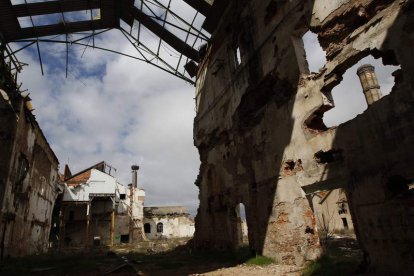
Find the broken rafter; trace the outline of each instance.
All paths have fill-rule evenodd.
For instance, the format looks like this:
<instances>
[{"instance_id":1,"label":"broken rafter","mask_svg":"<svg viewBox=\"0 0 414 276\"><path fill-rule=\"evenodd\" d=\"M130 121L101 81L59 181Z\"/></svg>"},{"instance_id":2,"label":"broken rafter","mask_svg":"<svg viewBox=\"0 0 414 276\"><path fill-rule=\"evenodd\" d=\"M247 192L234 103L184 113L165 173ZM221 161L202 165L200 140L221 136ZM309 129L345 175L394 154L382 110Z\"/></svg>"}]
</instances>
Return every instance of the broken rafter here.
<instances>
[{"instance_id":1,"label":"broken rafter","mask_svg":"<svg viewBox=\"0 0 414 276\"><path fill-rule=\"evenodd\" d=\"M195 61L199 61L199 56L197 51L189 45L177 37L155 21L151 19L151 18L136 7L131 7L130 11L133 17L148 29L163 40L172 47L180 53L181 53Z\"/></svg>"},{"instance_id":2,"label":"broken rafter","mask_svg":"<svg viewBox=\"0 0 414 276\"><path fill-rule=\"evenodd\" d=\"M101 23L101 20L88 20L86 21L71 22L64 24L60 23L56 24L42 26L38 26L26 28L22 28L20 33L15 36L11 38L11 41L36 37L40 37L47 36L64 34L69 33L74 33L86 31L90 31L92 27L95 30L100 29L104 29L113 28L112 24L107 26Z\"/></svg>"},{"instance_id":3,"label":"broken rafter","mask_svg":"<svg viewBox=\"0 0 414 276\"><path fill-rule=\"evenodd\" d=\"M185 2L197 11L203 15L206 16L208 15L211 7L209 3L208 3L204 0L184 0L184 2Z\"/></svg>"}]
</instances>

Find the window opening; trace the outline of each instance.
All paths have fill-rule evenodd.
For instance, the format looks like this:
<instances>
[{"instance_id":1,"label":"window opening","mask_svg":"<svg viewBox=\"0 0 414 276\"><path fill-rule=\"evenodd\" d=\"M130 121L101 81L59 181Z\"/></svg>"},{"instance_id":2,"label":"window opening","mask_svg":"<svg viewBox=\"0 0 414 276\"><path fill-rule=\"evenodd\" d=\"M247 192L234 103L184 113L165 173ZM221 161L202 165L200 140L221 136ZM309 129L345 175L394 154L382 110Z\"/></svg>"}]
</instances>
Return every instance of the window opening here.
<instances>
[{"instance_id":1,"label":"window opening","mask_svg":"<svg viewBox=\"0 0 414 276\"><path fill-rule=\"evenodd\" d=\"M99 236L94 236L93 241L93 245L96 246L100 246L101 242L101 237Z\"/></svg>"},{"instance_id":2,"label":"window opening","mask_svg":"<svg viewBox=\"0 0 414 276\"><path fill-rule=\"evenodd\" d=\"M121 200L125 200L126 198L126 194L120 194L120 198Z\"/></svg>"},{"instance_id":3,"label":"window opening","mask_svg":"<svg viewBox=\"0 0 414 276\"><path fill-rule=\"evenodd\" d=\"M240 203L236 206L236 210L238 223L237 228L238 226L237 232L238 230L238 238L239 246L244 246L249 244L248 235L248 229L246 217L246 211L244 203Z\"/></svg>"},{"instance_id":4,"label":"window opening","mask_svg":"<svg viewBox=\"0 0 414 276\"><path fill-rule=\"evenodd\" d=\"M338 212L340 215L343 214L347 214L347 208L346 203L342 202L341 202L339 203L338 204Z\"/></svg>"},{"instance_id":5,"label":"window opening","mask_svg":"<svg viewBox=\"0 0 414 276\"><path fill-rule=\"evenodd\" d=\"M29 163L25 156L21 154L19 158L17 170L15 183L19 185L21 185L27 174L29 169Z\"/></svg>"},{"instance_id":6,"label":"window opening","mask_svg":"<svg viewBox=\"0 0 414 276\"><path fill-rule=\"evenodd\" d=\"M147 233L151 233L151 225L149 223L145 223L144 226L144 232Z\"/></svg>"},{"instance_id":7,"label":"window opening","mask_svg":"<svg viewBox=\"0 0 414 276\"><path fill-rule=\"evenodd\" d=\"M120 242L123 243L129 243L129 235L121 235L120 238Z\"/></svg>"},{"instance_id":8,"label":"window opening","mask_svg":"<svg viewBox=\"0 0 414 276\"><path fill-rule=\"evenodd\" d=\"M343 222L344 229L347 229L345 230L349 229L348 223L346 218L342 218L342 222Z\"/></svg>"},{"instance_id":9,"label":"window opening","mask_svg":"<svg viewBox=\"0 0 414 276\"><path fill-rule=\"evenodd\" d=\"M241 56L240 47L237 47L235 50L235 56L236 64L237 66L241 64L242 61Z\"/></svg>"},{"instance_id":10,"label":"window opening","mask_svg":"<svg viewBox=\"0 0 414 276\"><path fill-rule=\"evenodd\" d=\"M70 210L69 215L69 221L73 221L74 219L74 211L72 210Z\"/></svg>"},{"instance_id":11,"label":"window opening","mask_svg":"<svg viewBox=\"0 0 414 276\"><path fill-rule=\"evenodd\" d=\"M158 223L157 226L157 233L163 233L163 224L162 223Z\"/></svg>"}]
</instances>

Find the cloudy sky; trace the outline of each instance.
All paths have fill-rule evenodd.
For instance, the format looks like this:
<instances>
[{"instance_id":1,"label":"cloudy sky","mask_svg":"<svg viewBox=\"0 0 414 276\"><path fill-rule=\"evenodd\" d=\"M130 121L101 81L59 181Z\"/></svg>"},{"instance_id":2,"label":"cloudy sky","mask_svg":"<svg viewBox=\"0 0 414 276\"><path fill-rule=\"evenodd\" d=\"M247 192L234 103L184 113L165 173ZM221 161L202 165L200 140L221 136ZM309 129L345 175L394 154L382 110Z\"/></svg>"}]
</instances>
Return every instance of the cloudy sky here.
<instances>
[{"instance_id":1,"label":"cloudy sky","mask_svg":"<svg viewBox=\"0 0 414 276\"><path fill-rule=\"evenodd\" d=\"M198 191L194 183L198 173L199 161L197 150L193 145L192 130L195 113L194 94L194 86L145 63L126 57L84 47L70 47L69 76L65 78L65 59L66 49L64 45L41 43L41 48L45 77L41 73L35 45L18 54L19 61L28 63L20 76L19 81L23 82L23 89L28 89L33 100L34 112L44 132L61 163L61 169L67 163L74 173L103 160L115 167L120 182L126 184L130 182L130 166L135 163L141 166L139 174L139 186L146 190L146 206L163 205L186 205L194 216L198 205ZM330 126L351 119L366 108L365 100L360 90L360 85L355 73L358 65L362 63L371 63L378 66L382 63L372 59L362 61L346 73L343 81L333 92L336 108L326 114L325 122ZM113 30L97 38L96 43L104 43L105 47L136 55L136 51L119 31ZM315 35L309 34L304 37L309 62L312 71L318 71L324 64L324 52L319 48ZM390 74L395 68L376 69L385 95L393 86L393 79Z\"/></svg>"}]
</instances>

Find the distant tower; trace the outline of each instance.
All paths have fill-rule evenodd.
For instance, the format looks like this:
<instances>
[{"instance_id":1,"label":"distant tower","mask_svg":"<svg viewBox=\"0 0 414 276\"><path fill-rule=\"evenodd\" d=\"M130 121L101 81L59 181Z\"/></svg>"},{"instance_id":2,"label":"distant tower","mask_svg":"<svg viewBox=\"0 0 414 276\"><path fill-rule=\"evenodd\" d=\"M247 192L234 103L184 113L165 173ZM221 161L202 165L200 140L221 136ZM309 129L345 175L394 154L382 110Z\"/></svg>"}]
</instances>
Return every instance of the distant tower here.
<instances>
[{"instance_id":1,"label":"distant tower","mask_svg":"<svg viewBox=\"0 0 414 276\"><path fill-rule=\"evenodd\" d=\"M382 94L380 88L375 72L375 67L369 64L365 64L365 65L360 66L357 71L357 75L359 76L360 80L366 100L368 105L370 105L378 100L382 98Z\"/></svg>"},{"instance_id":2,"label":"distant tower","mask_svg":"<svg viewBox=\"0 0 414 276\"><path fill-rule=\"evenodd\" d=\"M137 177L137 173L139 169L139 166L137 165L133 165L131 166L132 174L132 187L136 188L138 187L137 184L138 186L137 179L138 181Z\"/></svg>"}]
</instances>

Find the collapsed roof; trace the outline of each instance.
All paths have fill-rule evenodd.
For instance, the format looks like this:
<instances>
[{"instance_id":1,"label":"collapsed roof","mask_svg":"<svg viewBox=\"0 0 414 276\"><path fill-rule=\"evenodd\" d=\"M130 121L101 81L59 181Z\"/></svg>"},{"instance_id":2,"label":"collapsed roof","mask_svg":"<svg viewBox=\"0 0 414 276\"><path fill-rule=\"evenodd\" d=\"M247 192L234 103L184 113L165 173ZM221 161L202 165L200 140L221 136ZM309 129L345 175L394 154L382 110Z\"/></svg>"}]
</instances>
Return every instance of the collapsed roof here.
<instances>
[{"instance_id":1,"label":"collapsed roof","mask_svg":"<svg viewBox=\"0 0 414 276\"><path fill-rule=\"evenodd\" d=\"M193 74L188 74L183 67L191 61L196 62L200 59L198 49L208 41L212 27L211 23L203 29L205 19L213 9L213 0L105 0L55 0L51 1L39 0L5 0L0 2L0 30L3 43L16 45L17 50L10 50L7 54L13 54L32 45L36 46L40 64L42 61L39 47L40 43L63 43L67 45L67 52L70 46L76 46L91 47L121 54L144 61L187 81L192 83ZM118 29L133 46L137 51L136 55L127 54L95 44L95 37L112 29ZM154 43L154 34L156 39Z\"/></svg>"}]
</instances>

